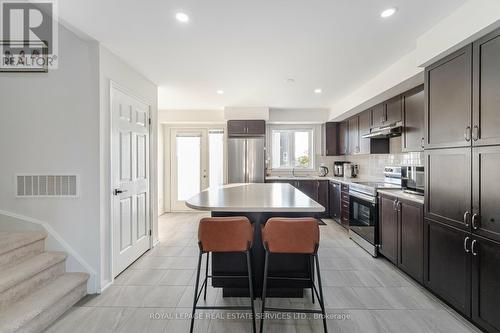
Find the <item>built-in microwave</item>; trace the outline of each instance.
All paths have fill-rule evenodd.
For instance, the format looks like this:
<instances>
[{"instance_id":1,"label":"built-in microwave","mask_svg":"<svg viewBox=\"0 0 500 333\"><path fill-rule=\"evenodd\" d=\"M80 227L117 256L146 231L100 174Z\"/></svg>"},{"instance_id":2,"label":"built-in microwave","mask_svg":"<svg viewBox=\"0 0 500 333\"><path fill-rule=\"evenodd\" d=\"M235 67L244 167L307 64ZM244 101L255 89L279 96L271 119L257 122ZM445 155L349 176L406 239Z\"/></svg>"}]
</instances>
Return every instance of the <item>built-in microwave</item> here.
<instances>
[{"instance_id":1,"label":"built-in microwave","mask_svg":"<svg viewBox=\"0 0 500 333\"><path fill-rule=\"evenodd\" d=\"M401 183L403 191L414 194L418 194L422 195L424 194L425 180L424 166L402 166L401 171Z\"/></svg>"}]
</instances>

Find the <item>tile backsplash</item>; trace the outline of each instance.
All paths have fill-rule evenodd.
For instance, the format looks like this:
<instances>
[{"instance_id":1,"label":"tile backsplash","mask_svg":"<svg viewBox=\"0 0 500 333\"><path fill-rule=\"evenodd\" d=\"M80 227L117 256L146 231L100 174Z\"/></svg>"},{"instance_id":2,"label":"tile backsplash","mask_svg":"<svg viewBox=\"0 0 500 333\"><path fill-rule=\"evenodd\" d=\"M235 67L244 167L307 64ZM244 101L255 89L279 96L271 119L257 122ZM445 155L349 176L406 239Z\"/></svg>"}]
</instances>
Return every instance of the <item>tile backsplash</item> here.
<instances>
[{"instance_id":1,"label":"tile backsplash","mask_svg":"<svg viewBox=\"0 0 500 333\"><path fill-rule=\"evenodd\" d=\"M316 170L323 162L330 170L329 176L333 175L333 165L335 161L348 161L359 165L359 177L367 177L380 178L384 177L383 172L385 166L399 166L404 165L419 166L424 164L424 156L423 152L417 152L403 153L401 150L401 137L391 138L390 147L390 154L349 155L347 156L326 156L316 155L315 160ZM310 173L297 171L296 174L303 175L309 175L316 174L316 172ZM272 175L278 175L284 172L282 172L273 171Z\"/></svg>"}]
</instances>

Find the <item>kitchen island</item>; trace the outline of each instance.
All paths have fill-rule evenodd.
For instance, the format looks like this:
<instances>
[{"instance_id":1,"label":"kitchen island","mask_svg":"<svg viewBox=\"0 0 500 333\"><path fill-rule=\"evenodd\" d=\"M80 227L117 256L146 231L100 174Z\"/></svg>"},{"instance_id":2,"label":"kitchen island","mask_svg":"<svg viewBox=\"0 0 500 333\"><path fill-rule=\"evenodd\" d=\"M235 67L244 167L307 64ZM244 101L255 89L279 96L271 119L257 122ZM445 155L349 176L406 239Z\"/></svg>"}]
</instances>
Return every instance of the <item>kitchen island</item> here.
<instances>
[{"instance_id":1,"label":"kitchen island","mask_svg":"<svg viewBox=\"0 0 500 333\"><path fill-rule=\"evenodd\" d=\"M231 184L205 190L186 201L186 205L195 210L210 211L213 217L236 216L246 216L254 226L254 241L252 249L252 264L255 294L260 296L262 288L264 261L264 250L261 238L261 227L270 217L313 217L318 218L325 208L291 185L284 183L260 183L256 184ZM269 272L270 276L288 276L305 278L310 276L310 264L308 256L296 254L277 254L270 257ZM214 275L246 275L246 267L244 255L236 253L217 253L212 255L212 271ZM310 283L306 281L270 281L268 293L269 297L303 297L303 288L311 288ZM247 284L245 280L227 279L220 278L212 280L212 285L223 289L223 297L248 296Z\"/></svg>"}]
</instances>

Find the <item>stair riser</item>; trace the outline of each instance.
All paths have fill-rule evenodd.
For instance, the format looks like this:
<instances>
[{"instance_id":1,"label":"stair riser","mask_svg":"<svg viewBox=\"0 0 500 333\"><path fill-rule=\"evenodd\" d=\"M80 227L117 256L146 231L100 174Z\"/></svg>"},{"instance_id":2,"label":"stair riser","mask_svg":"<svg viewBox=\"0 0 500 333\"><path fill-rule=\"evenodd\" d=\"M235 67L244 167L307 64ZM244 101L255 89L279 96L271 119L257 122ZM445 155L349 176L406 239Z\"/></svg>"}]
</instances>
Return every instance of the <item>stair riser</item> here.
<instances>
[{"instance_id":1,"label":"stair riser","mask_svg":"<svg viewBox=\"0 0 500 333\"><path fill-rule=\"evenodd\" d=\"M22 327L15 331L15 333L38 333L42 332L48 327L82 298L87 294L87 283L85 282L75 288L49 309L27 323ZM14 332L5 332L8 333L14 333Z\"/></svg>"},{"instance_id":2,"label":"stair riser","mask_svg":"<svg viewBox=\"0 0 500 333\"><path fill-rule=\"evenodd\" d=\"M5 266L11 266L19 262L31 257L39 254L44 251L44 240L42 239L32 243L25 246L20 247L16 249L0 255L0 267Z\"/></svg>"},{"instance_id":3,"label":"stair riser","mask_svg":"<svg viewBox=\"0 0 500 333\"><path fill-rule=\"evenodd\" d=\"M41 287L45 284L53 280L62 275L65 271L65 261L62 261L40 272L29 279L1 293L0 294L0 309L9 305L17 301L33 292Z\"/></svg>"}]
</instances>

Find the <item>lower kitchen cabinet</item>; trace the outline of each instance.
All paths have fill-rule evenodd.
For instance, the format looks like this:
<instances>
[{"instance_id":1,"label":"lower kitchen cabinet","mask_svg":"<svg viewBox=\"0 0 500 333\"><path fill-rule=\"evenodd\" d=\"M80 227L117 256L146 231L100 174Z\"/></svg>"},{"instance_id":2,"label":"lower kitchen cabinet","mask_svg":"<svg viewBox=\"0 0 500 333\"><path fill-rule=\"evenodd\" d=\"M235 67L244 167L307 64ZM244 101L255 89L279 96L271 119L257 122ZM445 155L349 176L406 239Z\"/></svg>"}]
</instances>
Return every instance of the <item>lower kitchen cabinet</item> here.
<instances>
[{"instance_id":1,"label":"lower kitchen cabinet","mask_svg":"<svg viewBox=\"0 0 500 333\"><path fill-rule=\"evenodd\" d=\"M295 187L301 191L309 197L315 201L318 201L318 189L319 185L317 180L298 180L296 185Z\"/></svg>"},{"instance_id":2,"label":"lower kitchen cabinet","mask_svg":"<svg viewBox=\"0 0 500 333\"><path fill-rule=\"evenodd\" d=\"M480 237L472 237L471 247L472 261L472 320L481 327L489 332L500 332L500 318L499 314L500 300L500 243L496 242Z\"/></svg>"},{"instance_id":3,"label":"lower kitchen cabinet","mask_svg":"<svg viewBox=\"0 0 500 333\"><path fill-rule=\"evenodd\" d=\"M471 262L470 253L471 239L470 234L456 228L437 222L426 220L424 238L424 285L464 315L470 317L471 299Z\"/></svg>"},{"instance_id":4,"label":"lower kitchen cabinet","mask_svg":"<svg viewBox=\"0 0 500 333\"><path fill-rule=\"evenodd\" d=\"M350 207L349 186L345 184L341 184L341 215L340 222L343 227L347 229L349 229Z\"/></svg>"},{"instance_id":5,"label":"lower kitchen cabinet","mask_svg":"<svg viewBox=\"0 0 500 333\"><path fill-rule=\"evenodd\" d=\"M398 223L397 202L397 198L381 195L379 199L379 252L393 263L397 265L398 259Z\"/></svg>"},{"instance_id":6,"label":"lower kitchen cabinet","mask_svg":"<svg viewBox=\"0 0 500 333\"><path fill-rule=\"evenodd\" d=\"M380 195L379 206L379 252L385 257L413 278L419 282L423 283L423 249L424 245L423 238L424 223L423 218L423 205L419 203L390 196Z\"/></svg>"},{"instance_id":7,"label":"lower kitchen cabinet","mask_svg":"<svg viewBox=\"0 0 500 333\"><path fill-rule=\"evenodd\" d=\"M423 284L423 257L424 243L423 238L424 232L423 205L415 202L403 200L399 200L398 204L399 216L398 247L399 251L398 258L398 267L419 282Z\"/></svg>"},{"instance_id":8,"label":"lower kitchen cabinet","mask_svg":"<svg viewBox=\"0 0 500 333\"><path fill-rule=\"evenodd\" d=\"M317 191L318 203L325 207L325 212L321 215L325 217L329 217L329 182L328 180L322 181L324 180L320 180L316 182L318 183Z\"/></svg>"}]
</instances>

